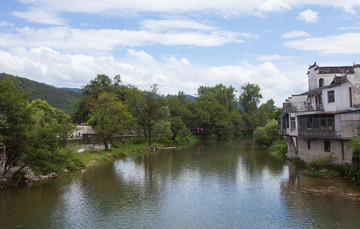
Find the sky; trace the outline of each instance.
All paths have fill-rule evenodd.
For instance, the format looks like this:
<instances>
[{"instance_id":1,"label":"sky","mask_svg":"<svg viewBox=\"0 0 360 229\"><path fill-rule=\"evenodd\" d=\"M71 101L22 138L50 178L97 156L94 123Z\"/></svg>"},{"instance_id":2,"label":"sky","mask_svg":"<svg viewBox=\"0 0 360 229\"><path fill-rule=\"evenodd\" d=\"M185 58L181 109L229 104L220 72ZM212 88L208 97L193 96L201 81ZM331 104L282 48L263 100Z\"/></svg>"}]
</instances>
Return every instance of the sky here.
<instances>
[{"instance_id":1,"label":"sky","mask_svg":"<svg viewBox=\"0 0 360 229\"><path fill-rule=\"evenodd\" d=\"M181 91L196 96L199 86L214 86L219 83L234 87L240 95L242 86L248 82L259 85L263 96L262 103L272 98L279 107L287 97L307 90L307 68L316 61L319 66L336 66L360 64L360 0L211 0L127 0L0 0L0 71L59 87L81 88L95 78L97 74L105 74L112 78L120 73L123 84L130 84L144 90L150 90L150 86L157 83L161 94L175 94Z\"/></svg>"}]
</instances>

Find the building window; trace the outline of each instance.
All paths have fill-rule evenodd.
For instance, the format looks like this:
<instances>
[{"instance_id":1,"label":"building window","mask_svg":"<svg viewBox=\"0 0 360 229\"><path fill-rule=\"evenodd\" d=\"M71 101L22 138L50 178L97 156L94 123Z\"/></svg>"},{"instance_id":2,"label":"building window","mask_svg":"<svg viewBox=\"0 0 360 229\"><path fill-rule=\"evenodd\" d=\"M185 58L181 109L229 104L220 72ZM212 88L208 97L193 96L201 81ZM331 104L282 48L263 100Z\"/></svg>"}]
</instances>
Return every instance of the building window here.
<instances>
[{"instance_id":1,"label":"building window","mask_svg":"<svg viewBox=\"0 0 360 229\"><path fill-rule=\"evenodd\" d=\"M332 91L328 91L328 103L336 102L335 101L335 94L334 90L330 90Z\"/></svg>"},{"instance_id":2,"label":"building window","mask_svg":"<svg viewBox=\"0 0 360 229\"><path fill-rule=\"evenodd\" d=\"M291 121L290 119L291 123L290 122L291 125L291 129L295 129L296 127L296 122L295 117L291 117Z\"/></svg>"},{"instance_id":3,"label":"building window","mask_svg":"<svg viewBox=\"0 0 360 229\"><path fill-rule=\"evenodd\" d=\"M331 152L331 150L330 141L324 141L324 151L327 152Z\"/></svg>"},{"instance_id":4,"label":"building window","mask_svg":"<svg viewBox=\"0 0 360 229\"><path fill-rule=\"evenodd\" d=\"M310 151L310 140L307 140L307 146Z\"/></svg>"},{"instance_id":5,"label":"building window","mask_svg":"<svg viewBox=\"0 0 360 229\"><path fill-rule=\"evenodd\" d=\"M302 130L320 130L318 129L327 130L334 130L334 123L335 123L333 114L328 114L330 115L318 115L300 116L299 120L298 118L299 125L299 129Z\"/></svg>"},{"instance_id":6,"label":"building window","mask_svg":"<svg viewBox=\"0 0 360 229\"><path fill-rule=\"evenodd\" d=\"M351 108L353 106L352 95L352 89L353 88L349 87L349 104Z\"/></svg>"},{"instance_id":7,"label":"building window","mask_svg":"<svg viewBox=\"0 0 360 229\"><path fill-rule=\"evenodd\" d=\"M324 85L324 80L325 79L321 78L319 80L319 87L323 87Z\"/></svg>"}]
</instances>

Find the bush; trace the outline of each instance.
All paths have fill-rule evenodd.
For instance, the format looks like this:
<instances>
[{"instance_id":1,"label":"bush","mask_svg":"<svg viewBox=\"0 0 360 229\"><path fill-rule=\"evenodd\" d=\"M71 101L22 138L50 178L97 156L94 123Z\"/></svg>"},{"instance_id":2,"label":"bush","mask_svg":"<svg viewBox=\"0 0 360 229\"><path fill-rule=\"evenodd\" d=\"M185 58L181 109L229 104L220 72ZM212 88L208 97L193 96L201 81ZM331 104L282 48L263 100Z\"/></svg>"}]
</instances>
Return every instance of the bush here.
<instances>
[{"instance_id":1,"label":"bush","mask_svg":"<svg viewBox=\"0 0 360 229\"><path fill-rule=\"evenodd\" d=\"M343 164L338 166L338 171L343 175L355 181L360 182L360 164L356 165Z\"/></svg>"},{"instance_id":2,"label":"bush","mask_svg":"<svg viewBox=\"0 0 360 229\"><path fill-rule=\"evenodd\" d=\"M312 159L308 164L308 167L311 169L317 170L328 169L334 169L336 166L335 162L334 164L335 159L333 156L333 154L329 155L331 156L325 157Z\"/></svg>"},{"instance_id":3,"label":"bush","mask_svg":"<svg viewBox=\"0 0 360 229\"><path fill-rule=\"evenodd\" d=\"M278 123L276 120L272 119L273 120L268 120L268 121L264 127L257 127L254 131L253 136L255 144L259 146L266 146L268 149L272 144L273 142L279 139L278 130Z\"/></svg>"},{"instance_id":4,"label":"bush","mask_svg":"<svg viewBox=\"0 0 360 229\"><path fill-rule=\"evenodd\" d=\"M298 157L296 157L292 159L293 164L297 167L295 168L302 169L303 169L307 167L306 162L300 158Z\"/></svg>"},{"instance_id":5,"label":"bush","mask_svg":"<svg viewBox=\"0 0 360 229\"><path fill-rule=\"evenodd\" d=\"M273 145L269 148L269 152L274 155L278 155L284 157L285 157L286 154L288 149L287 147L287 143L286 140L282 139L284 140L279 140L275 141Z\"/></svg>"}]
</instances>

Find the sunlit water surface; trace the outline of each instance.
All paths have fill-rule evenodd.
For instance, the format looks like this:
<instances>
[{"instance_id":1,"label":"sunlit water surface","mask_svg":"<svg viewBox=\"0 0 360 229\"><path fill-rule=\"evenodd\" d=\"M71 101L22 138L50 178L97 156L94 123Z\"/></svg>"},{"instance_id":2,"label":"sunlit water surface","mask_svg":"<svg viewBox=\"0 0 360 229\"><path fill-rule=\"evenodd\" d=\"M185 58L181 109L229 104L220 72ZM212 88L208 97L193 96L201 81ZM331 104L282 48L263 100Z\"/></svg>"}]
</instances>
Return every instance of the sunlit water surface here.
<instances>
[{"instance_id":1,"label":"sunlit water surface","mask_svg":"<svg viewBox=\"0 0 360 229\"><path fill-rule=\"evenodd\" d=\"M24 188L0 191L0 228L360 228L360 202L357 198L360 194L360 188L353 184L344 182L310 178L295 173L291 165L281 160L270 157L263 151L255 149L246 139L227 143L206 143L177 150L168 150L139 157L113 161L87 169L86 174L74 173L31 185Z\"/></svg>"}]
</instances>

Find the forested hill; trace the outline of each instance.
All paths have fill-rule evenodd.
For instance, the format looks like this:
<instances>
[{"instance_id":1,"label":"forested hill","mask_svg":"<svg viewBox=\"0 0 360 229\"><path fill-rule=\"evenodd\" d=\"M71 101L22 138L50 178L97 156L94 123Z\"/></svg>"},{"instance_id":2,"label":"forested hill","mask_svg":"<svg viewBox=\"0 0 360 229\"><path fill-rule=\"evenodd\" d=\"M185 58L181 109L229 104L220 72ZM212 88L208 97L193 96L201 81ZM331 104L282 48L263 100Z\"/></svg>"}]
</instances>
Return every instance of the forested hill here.
<instances>
[{"instance_id":1,"label":"forested hill","mask_svg":"<svg viewBox=\"0 0 360 229\"><path fill-rule=\"evenodd\" d=\"M63 111L69 114L74 111L74 104L79 100L81 96L81 92L77 91L79 89L68 89L70 88L64 89L58 88L34 81L24 78L11 75L4 73L0 73L0 80L7 76L14 77L14 82L21 82L20 87L25 90L29 90L31 93L29 100L30 101L37 99L46 100L50 105Z\"/></svg>"}]
</instances>

